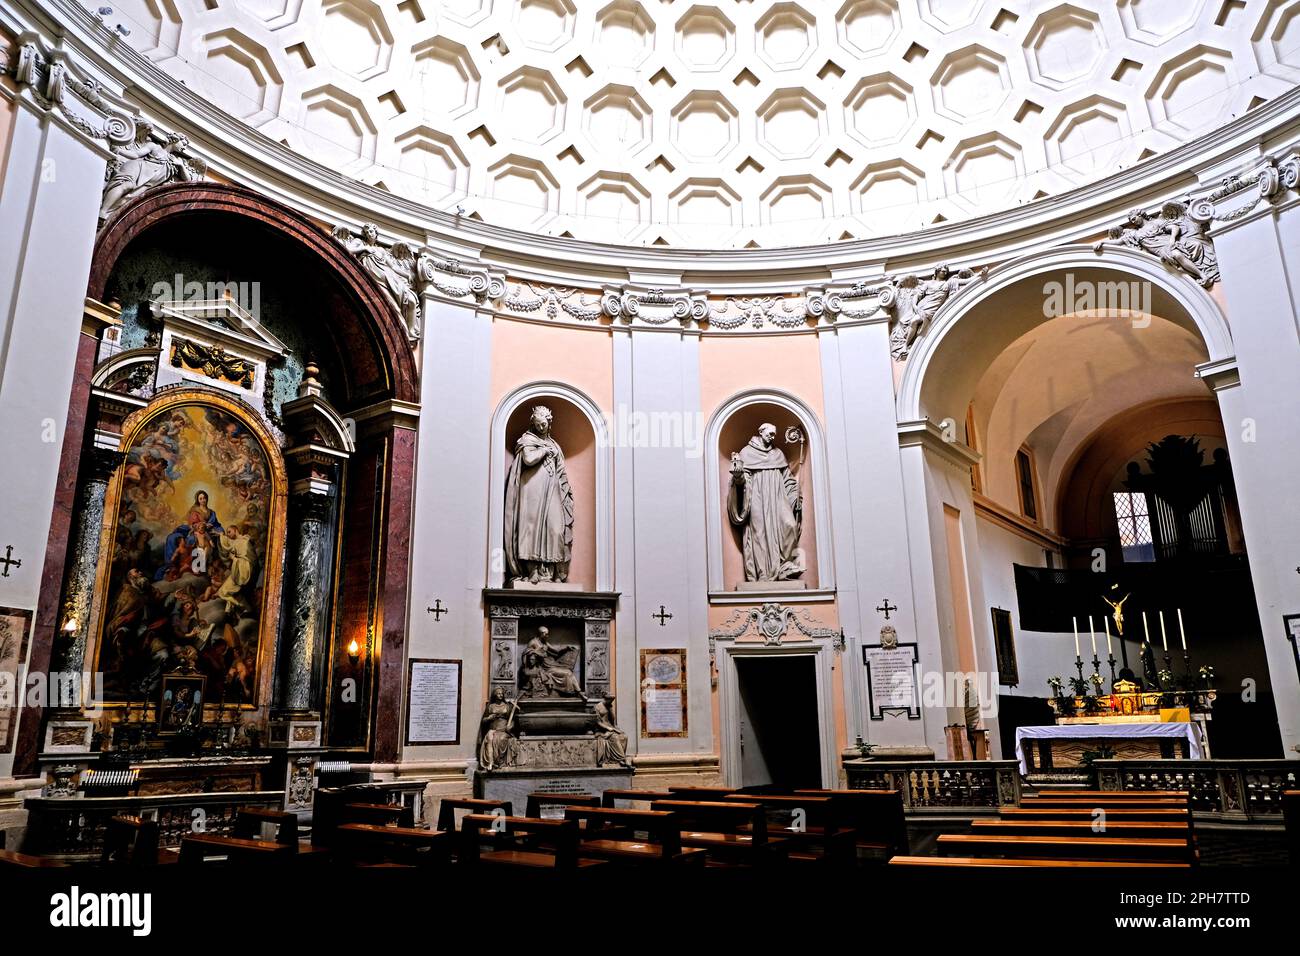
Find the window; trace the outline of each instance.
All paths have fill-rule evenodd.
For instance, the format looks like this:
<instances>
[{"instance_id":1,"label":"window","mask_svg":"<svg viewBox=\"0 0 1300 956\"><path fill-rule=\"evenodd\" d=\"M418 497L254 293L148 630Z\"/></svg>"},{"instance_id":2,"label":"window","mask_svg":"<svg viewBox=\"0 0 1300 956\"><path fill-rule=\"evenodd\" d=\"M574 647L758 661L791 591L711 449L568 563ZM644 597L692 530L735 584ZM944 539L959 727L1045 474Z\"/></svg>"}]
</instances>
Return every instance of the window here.
<instances>
[{"instance_id":1,"label":"window","mask_svg":"<svg viewBox=\"0 0 1300 956\"><path fill-rule=\"evenodd\" d=\"M1033 464L1030 454L1026 449L1022 449L1016 453L1016 464L1021 502L1021 511L1023 515L1033 521L1038 521L1038 516Z\"/></svg>"},{"instance_id":2,"label":"window","mask_svg":"<svg viewBox=\"0 0 1300 956\"><path fill-rule=\"evenodd\" d=\"M1129 492L1114 492L1113 499L1123 557L1125 563L1142 562L1155 561L1151 525L1146 494Z\"/></svg>"}]
</instances>

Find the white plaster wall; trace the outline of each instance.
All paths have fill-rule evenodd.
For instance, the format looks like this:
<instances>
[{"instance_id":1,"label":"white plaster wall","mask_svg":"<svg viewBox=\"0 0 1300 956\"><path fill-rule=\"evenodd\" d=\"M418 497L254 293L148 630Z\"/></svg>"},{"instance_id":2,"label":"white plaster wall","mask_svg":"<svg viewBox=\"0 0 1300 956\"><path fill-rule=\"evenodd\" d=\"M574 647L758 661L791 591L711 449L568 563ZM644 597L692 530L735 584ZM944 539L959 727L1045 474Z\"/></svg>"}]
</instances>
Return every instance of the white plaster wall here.
<instances>
[{"instance_id":1,"label":"white plaster wall","mask_svg":"<svg viewBox=\"0 0 1300 956\"><path fill-rule=\"evenodd\" d=\"M0 553L9 544L23 566L10 568L8 577L0 577L0 605L35 609L40 588L79 338L105 159L78 134L22 101L15 117L0 203L0 221L9 225L0 232L0 433L7 449L0 459L0 488L4 488L4 503L0 513ZM0 755L0 777L9 774L12 755Z\"/></svg>"}]
</instances>

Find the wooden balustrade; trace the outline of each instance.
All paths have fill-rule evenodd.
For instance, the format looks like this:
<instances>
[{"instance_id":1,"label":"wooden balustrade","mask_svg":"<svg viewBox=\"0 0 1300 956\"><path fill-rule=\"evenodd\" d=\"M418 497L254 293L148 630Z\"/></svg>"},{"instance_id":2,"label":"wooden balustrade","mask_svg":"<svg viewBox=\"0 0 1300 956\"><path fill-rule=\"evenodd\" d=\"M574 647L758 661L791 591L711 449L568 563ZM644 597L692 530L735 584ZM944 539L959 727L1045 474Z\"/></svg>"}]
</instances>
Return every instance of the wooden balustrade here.
<instances>
[{"instance_id":1,"label":"wooden balustrade","mask_svg":"<svg viewBox=\"0 0 1300 956\"><path fill-rule=\"evenodd\" d=\"M1161 761L1095 760L1093 766L1098 789L1123 791L1174 790L1188 793L1192 811L1199 818L1229 822L1282 822L1283 791L1300 789L1300 760L1263 759L1259 760L1169 760Z\"/></svg>"},{"instance_id":2,"label":"wooden balustrade","mask_svg":"<svg viewBox=\"0 0 1300 956\"><path fill-rule=\"evenodd\" d=\"M1276 759L1238 760L1101 760L1092 762L1090 788L1102 791L1176 791L1188 793L1192 811L1200 819L1225 822L1282 823L1282 792L1300 789L1300 760ZM966 817L995 815L1003 808L1020 806L1022 783L1016 761L921 761L911 762L846 759L844 765L850 789L894 789L901 792L905 811L910 817Z\"/></svg>"},{"instance_id":3,"label":"wooden balustrade","mask_svg":"<svg viewBox=\"0 0 1300 956\"><path fill-rule=\"evenodd\" d=\"M905 812L912 815L941 816L948 815L965 816L997 813L1001 807L1018 805L1020 798L1020 778L1015 760L993 761L934 761L900 762L850 759L843 761L850 789L896 790L901 793Z\"/></svg>"}]
</instances>

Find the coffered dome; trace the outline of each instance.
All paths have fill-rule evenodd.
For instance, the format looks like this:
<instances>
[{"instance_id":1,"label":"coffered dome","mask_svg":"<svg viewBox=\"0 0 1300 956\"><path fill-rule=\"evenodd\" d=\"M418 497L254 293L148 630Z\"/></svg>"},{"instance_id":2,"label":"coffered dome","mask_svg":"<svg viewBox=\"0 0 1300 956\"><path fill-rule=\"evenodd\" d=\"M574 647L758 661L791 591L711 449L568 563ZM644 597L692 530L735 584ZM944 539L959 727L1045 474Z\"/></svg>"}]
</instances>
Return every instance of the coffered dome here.
<instances>
[{"instance_id":1,"label":"coffered dome","mask_svg":"<svg viewBox=\"0 0 1300 956\"><path fill-rule=\"evenodd\" d=\"M630 243L730 248L807 244L893 234L1006 209L1096 179L1194 138L1290 88L1300 76L1300 2L1289 0L1224 5L1200 0L1084 0L1022 3L1005 0L846 0L841 4L760 0L609 0L117 0L105 21L129 28L127 41L172 75L261 132L335 169L431 207L541 234Z\"/></svg>"}]
</instances>

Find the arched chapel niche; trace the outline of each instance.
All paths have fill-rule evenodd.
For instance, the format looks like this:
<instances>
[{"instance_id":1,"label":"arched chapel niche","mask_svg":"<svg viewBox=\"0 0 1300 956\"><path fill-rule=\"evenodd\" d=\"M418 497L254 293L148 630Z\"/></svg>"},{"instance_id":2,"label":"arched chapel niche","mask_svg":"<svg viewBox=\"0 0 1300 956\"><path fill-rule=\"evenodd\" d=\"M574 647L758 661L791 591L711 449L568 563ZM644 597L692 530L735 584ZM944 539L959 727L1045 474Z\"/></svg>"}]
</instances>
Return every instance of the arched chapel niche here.
<instances>
[{"instance_id":1,"label":"arched chapel niche","mask_svg":"<svg viewBox=\"0 0 1300 956\"><path fill-rule=\"evenodd\" d=\"M419 384L405 330L378 286L341 244L303 215L241 187L207 182L177 184L152 191L109 218L98 236L87 293L104 306L108 330L89 357L92 373L75 383L64 460L78 477L65 503L78 522L56 545L66 551L62 591L50 615L62 638L51 651L51 668L75 671L91 666L101 636L94 625L114 618L118 595L94 588L94 565L132 558L117 545L123 514L112 492L140 479L177 482L169 507L176 524L158 541L159 528L141 526L138 510L130 531L152 534L151 573L200 539L188 531L190 511L214 512L222 525L254 523L245 501L217 491L223 478L239 484L248 472L224 474L221 462L200 463L203 489L179 478L165 434L151 439L159 455L142 455L136 423L158 430L151 411L195 393L187 408L219 409L233 432L199 444L215 448L255 433L271 472L279 461L280 524L265 542L258 541L245 593L198 602L246 603L233 627L241 641L245 610L258 609L256 731L274 738L278 721L301 741L393 759L398 752L398 722L375 715L398 713L405 635L409 524ZM282 584L285 596L279 616L256 595ZM165 474L144 476L142 459L162 457ZM211 413L204 411L180 430L206 428ZM207 506L197 500L197 490L209 491Z\"/></svg>"},{"instance_id":2,"label":"arched chapel niche","mask_svg":"<svg viewBox=\"0 0 1300 956\"><path fill-rule=\"evenodd\" d=\"M826 528L827 497L824 446L819 421L801 402L779 393L755 393L737 397L714 413L706 441L708 496L710 510L708 530L710 592L821 591L833 587L828 534L818 529ZM803 570L783 580L747 580L743 543L745 523L732 521L732 507L743 508L738 497L732 502L732 456L746 449L765 423L776 427L773 449L782 453L802 499L798 544Z\"/></svg>"},{"instance_id":3,"label":"arched chapel niche","mask_svg":"<svg viewBox=\"0 0 1300 956\"><path fill-rule=\"evenodd\" d=\"M608 444L604 437L604 421L595 405L585 395L558 383L539 383L515 390L500 405L493 424L493 470L491 486L491 556L488 579L489 587L510 586L504 551L506 488L520 438L530 427L534 408L547 407L551 413L551 434L561 449L572 494L573 508L571 555L566 584L579 585L586 591L608 590L612 582L612 563Z\"/></svg>"}]
</instances>

